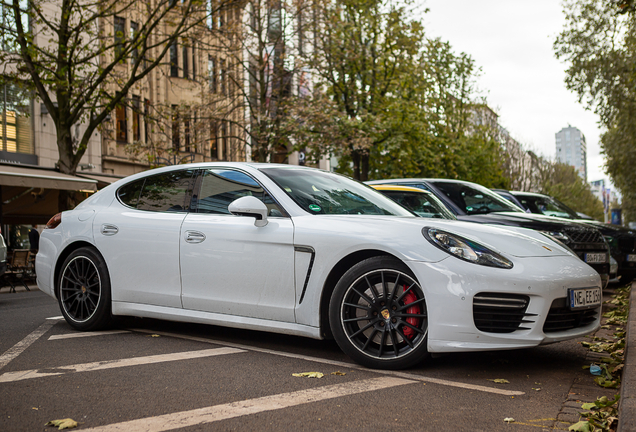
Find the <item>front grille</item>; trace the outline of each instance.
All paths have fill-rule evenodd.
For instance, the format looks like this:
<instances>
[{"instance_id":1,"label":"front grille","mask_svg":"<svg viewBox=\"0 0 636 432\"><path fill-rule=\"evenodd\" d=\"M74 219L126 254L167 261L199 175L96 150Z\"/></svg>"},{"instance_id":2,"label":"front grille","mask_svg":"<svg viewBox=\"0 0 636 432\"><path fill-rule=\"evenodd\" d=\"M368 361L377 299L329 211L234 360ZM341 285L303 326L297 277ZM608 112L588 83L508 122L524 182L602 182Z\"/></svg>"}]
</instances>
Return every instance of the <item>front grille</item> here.
<instances>
[{"instance_id":1,"label":"front grille","mask_svg":"<svg viewBox=\"0 0 636 432\"><path fill-rule=\"evenodd\" d=\"M480 331L494 333L511 333L517 330L529 330L529 327L523 327L522 324L534 323L534 320L525 319L537 315L525 313L529 303L529 297L524 295L492 293L479 293L473 297L473 317L475 325Z\"/></svg>"},{"instance_id":2,"label":"front grille","mask_svg":"<svg viewBox=\"0 0 636 432\"><path fill-rule=\"evenodd\" d=\"M570 227L565 229L565 233L571 238L574 243L605 243L602 234L597 230L593 229L577 228Z\"/></svg>"},{"instance_id":3,"label":"front grille","mask_svg":"<svg viewBox=\"0 0 636 432\"><path fill-rule=\"evenodd\" d=\"M635 241L633 237L621 237L619 238L618 239L618 246L619 250L623 253L633 253L635 244Z\"/></svg>"},{"instance_id":4,"label":"front grille","mask_svg":"<svg viewBox=\"0 0 636 432\"><path fill-rule=\"evenodd\" d=\"M581 310L571 310L567 307L565 298L553 300L547 319L544 324L543 329L544 333L563 331L586 326L594 322L597 318L598 312L598 308Z\"/></svg>"}]
</instances>

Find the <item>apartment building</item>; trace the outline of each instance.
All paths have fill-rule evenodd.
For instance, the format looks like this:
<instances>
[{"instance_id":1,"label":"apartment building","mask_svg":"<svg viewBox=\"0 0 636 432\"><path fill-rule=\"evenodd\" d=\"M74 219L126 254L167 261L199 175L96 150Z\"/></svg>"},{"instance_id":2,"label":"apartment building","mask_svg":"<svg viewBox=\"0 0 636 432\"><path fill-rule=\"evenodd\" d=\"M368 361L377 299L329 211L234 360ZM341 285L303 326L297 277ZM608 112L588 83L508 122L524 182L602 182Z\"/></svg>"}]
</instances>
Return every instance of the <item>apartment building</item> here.
<instances>
[{"instance_id":1,"label":"apartment building","mask_svg":"<svg viewBox=\"0 0 636 432\"><path fill-rule=\"evenodd\" d=\"M556 155L557 161L573 166L577 171L580 177L587 181L586 139L583 133L577 128L569 125L555 134L556 150Z\"/></svg>"}]
</instances>

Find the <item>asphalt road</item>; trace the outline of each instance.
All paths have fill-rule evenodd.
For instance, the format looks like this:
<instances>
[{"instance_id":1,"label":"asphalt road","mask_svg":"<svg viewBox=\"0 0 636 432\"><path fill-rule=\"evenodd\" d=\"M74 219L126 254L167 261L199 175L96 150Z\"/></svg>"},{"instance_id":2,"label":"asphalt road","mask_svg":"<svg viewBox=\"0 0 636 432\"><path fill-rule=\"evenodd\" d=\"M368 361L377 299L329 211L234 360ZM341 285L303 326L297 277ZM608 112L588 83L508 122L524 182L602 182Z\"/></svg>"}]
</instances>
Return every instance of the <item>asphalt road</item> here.
<instances>
[{"instance_id":1,"label":"asphalt road","mask_svg":"<svg viewBox=\"0 0 636 432\"><path fill-rule=\"evenodd\" d=\"M567 430L568 422L557 422L560 413L577 399L574 389L590 385L590 395L595 392L589 372L583 369L588 351L574 340L531 349L498 352L454 354L431 359L420 367L400 372L371 371L351 363L334 342L217 327L132 318L118 320L114 332L76 333L63 321L56 302L39 291L12 294L0 293L0 431L54 430L43 426L49 420L71 418L79 422L79 430L181 430L185 431L230 430L357 430L514 431ZM292 373L323 372L323 378L293 377ZM494 379L506 379L509 383L497 384ZM515 423L504 423L504 418L515 418Z\"/></svg>"}]
</instances>

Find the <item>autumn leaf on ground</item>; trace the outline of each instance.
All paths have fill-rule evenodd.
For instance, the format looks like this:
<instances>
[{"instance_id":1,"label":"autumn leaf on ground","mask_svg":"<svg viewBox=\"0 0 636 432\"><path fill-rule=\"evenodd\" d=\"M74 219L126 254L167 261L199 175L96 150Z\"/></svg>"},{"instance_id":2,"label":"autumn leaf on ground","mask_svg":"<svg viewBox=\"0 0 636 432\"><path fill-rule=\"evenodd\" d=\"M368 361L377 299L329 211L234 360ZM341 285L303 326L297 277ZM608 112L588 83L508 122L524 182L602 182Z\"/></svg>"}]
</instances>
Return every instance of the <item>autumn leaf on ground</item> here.
<instances>
[{"instance_id":1,"label":"autumn leaf on ground","mask_svg":"<svg viewBox=\"0 0 636 432\"><path fill-rule=\"evenodd\" d=\"M45 426L59 427L58 428L58 430L68 429L77 427L78 423L72 419L70 418L65 418L67 419L52 420L45 424Z\"/></svg>"},{"instance_id":2,"label":"autumn leaf on ground","mask_svg":"<svg viewBox=\"0 0 636 432\"><path fill-rule=\"evenodd\" d=\"M505 379L489 379L487 380L492 381L496 383L505 384L509 383L509 381Z\"/></svg>"},{"instance_id":3,"label":"autumn leaf on ground","mask_svg":"<svg viewBox=\"0 0 636 432\"><path fill-rule=\"evenodd\" d=\"M338 371L334 372L332 372L331 375L343 376L347 374L346 373Z\"/></svg>"},{"instance_id":4,"label":"autumn leaf on ground","mask_svg":"<svg viewBox=\"0 0 636 432\"><path fill-rule=\"evenodd\" d=\"M299 377L317 378L321 378L325 375L323 373L319 372L305 372L303 373L293 373L292 376Z\"/></svg>"},{"instance_id":5,"label":"autumn leaf on ground","mask_svg":"<svg viewBox=\"0 0 636 432\"><path fill-rule=\"evenodd\" d=\"M509 423L508 424L511 422L515 422L515 419L513 418L506 418L502 421Z\"/></svg>"}]
</instances>

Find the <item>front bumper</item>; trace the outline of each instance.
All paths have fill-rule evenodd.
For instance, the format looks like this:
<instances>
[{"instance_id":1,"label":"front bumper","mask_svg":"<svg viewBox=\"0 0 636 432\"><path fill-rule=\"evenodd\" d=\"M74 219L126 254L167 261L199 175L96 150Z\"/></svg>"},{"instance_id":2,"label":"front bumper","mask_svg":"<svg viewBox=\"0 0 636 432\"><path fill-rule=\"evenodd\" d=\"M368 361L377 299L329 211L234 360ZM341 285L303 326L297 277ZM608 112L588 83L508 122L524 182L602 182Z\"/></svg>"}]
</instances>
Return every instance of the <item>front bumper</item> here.
<instances>
[{"instance_id":1,"label":"front bumper","mask_svg":"<svg viewBox=\"0 0 636 432\"><path fill-rule=\"evenodd\" d=\"M591 267L572 256L541 258L516 258L511 270L486 267L464 262L450 257L438 263L408 262L421 284L426 296L429 321L428 348L430 352L478 351L525 348L579 337L594 331L600 324L600 306L589 313L594 317L587 319L587 324L566 330L544 332L544 325L550 314L551 307L566 298L568 288L601 288L601 278ZM475 295L484 293L521 295L529 299L526 310L529 318L524 318L523 328L506 333L493 333L479 330L474 322L473 303Z\"/></svg>"}]
</instances>

